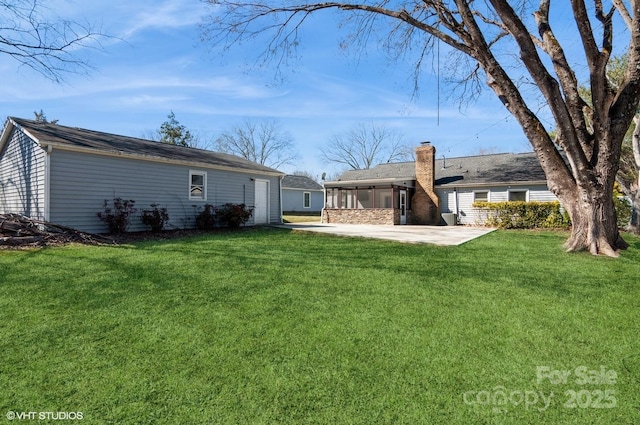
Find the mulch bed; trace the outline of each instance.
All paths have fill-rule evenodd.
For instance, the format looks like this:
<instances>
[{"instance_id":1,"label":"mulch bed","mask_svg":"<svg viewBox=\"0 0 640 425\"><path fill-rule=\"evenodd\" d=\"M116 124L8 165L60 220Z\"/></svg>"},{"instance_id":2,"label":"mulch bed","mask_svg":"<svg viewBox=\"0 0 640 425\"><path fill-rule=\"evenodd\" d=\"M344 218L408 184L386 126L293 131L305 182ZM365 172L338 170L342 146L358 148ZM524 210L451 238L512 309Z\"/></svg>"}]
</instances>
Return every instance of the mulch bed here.
<instances>
[{"instance_id":1,"label":"mulch bed","mask_svg":"<svg viewBox=\"0 0 640 425\"><path fill-rule=\"evenodd\" d=\"M49 246L57 246L72 243L77 243L91 245L116 245L144 241L165 240L206 233L200 230L186 230L182 229L168 230L156 233L150 232L134 232L117 235L106 235L87 233L72 228L34 219L17 214L0 214L0 249L18 249Z\"/></svg>"}]
</instances>

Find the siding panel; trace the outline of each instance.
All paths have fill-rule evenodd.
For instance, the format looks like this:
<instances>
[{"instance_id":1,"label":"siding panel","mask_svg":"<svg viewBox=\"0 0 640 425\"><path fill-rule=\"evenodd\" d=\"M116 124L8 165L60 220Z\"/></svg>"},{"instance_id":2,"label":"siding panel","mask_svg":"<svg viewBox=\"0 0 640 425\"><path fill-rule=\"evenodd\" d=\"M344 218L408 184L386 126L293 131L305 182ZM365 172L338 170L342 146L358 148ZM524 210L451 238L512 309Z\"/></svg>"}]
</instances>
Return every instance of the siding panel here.
<instances>
[{"instance_id":1,"label":"siding panel","mask_svg":"<svg viewBox=\"0 0 640 425\"><path fill-rule=\"evenodd\" d=\"M18 129L14 129L4 149L0 154L0 213L16 213L42 220L46 219L45 202L46 193L45 184L45 174L46 152L35 142Z\"/></svg>"},{"instance_id":2,"label":"siding panel","mask_svg":"<svg viewBox=\"0 0 640 425\"><path fill-rule=\"evenodd\" d=\"M558 199L547 189L546 185L537 185L533 186L506 186L484 187L458 189L458 219L460 224L471 225L483 225L486 218L484 214L472 207L474 196L474 190L489 191L489 196L490 202L503 202L508 201L508 196L509 190L529 190L529 201L555 201ZM451 209L452 205L450 203L447 207ZM445 191L439 192L439 195Z\"/></svg>"},{"instance_id":3,"label":"siding panel","mask_svg":"<svg viewBox=\"0 0 640 425\"><path fill-rule=\"evenodd\" d=\"M283 211L304 212L320 212L324 203L324 196L322 191L298 189L282 189L283 205ZM310 208L304 208L303 203L303 192L310 192Z\"/></svg>"},{"instance_id":4,"label":"siding panel","mask_svg":"<svg viewBox=\"0 0 640 425\"><path fill-rule=\"evenodd\" d=\"M111 200L115 197L134 200L138 213L131 219L130 231L147 230L139 218L142 210L151 208L151 203L167 208L170 219L168 228L194 228L197 208L207 204L220 205L228 202L254 205L254 178L270 179L271 185L271 205L270 218L273 223L280 223L279 178L196 167L190 167L178 165L58 150L54 150L51 155L51 221L91 232L107 232L107 226L97 218L96 213L102 211L104 199ZM207 171L207 200L189 200L189 170Z\"/></svg>"}]
</instances>

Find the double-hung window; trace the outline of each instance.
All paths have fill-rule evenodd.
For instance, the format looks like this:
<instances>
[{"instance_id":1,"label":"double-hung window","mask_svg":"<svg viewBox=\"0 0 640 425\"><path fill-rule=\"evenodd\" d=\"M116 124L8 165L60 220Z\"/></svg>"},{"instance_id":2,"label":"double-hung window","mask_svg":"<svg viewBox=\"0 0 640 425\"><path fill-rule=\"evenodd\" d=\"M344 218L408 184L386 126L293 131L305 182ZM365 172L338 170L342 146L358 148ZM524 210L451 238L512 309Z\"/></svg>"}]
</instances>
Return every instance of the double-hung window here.
<instances>
[{"instance_id":1,"label":"double-hung window","mask_svg":"<svg viewBox=\"0 0 640 425\"><path fill-rule=\"evenodd\" d=\"M201 200L206 201L207 185L207 173L203 171L189 170L189 200Z\"/></svg>"}]
</instances>

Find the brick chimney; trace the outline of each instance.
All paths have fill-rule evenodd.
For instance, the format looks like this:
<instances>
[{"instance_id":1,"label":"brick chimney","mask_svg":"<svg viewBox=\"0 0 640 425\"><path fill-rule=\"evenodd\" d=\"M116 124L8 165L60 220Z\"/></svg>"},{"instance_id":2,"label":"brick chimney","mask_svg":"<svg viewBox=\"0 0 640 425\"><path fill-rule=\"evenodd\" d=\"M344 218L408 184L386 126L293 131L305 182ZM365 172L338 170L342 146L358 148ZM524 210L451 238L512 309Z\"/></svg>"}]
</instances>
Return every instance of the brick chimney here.
<instances>
[{"instance_id":1,"label":"brick chimney","mask_svg":"<svg viewBox=\"0 0 640 425\"><path fill-rule=\"evenodd\" d=\"M415 163L416 179L416 184L415 193L412 199L411 207L412 211L411 224L438 224L437 211L438 213L439 200L434 190L435 172L435 148L428 142L422 142L420 146L416 148L416 159Z\"/></svg>"}]
</instances>

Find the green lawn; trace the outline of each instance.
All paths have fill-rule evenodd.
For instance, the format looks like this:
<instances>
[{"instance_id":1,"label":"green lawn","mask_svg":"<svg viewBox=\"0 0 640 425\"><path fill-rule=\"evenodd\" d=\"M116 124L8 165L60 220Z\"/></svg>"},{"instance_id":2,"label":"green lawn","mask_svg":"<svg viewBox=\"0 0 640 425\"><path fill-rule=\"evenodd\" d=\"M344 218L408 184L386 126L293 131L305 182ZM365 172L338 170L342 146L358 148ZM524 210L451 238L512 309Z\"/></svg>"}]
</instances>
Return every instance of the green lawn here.
<instances>
[{"instance_id":1,"label":"green lawn","mask_svg":"<svg viewBox=\"0 0 640 425\"><path fill-rule=\"evenodd\" d=\"M567 235L550 232L496 232L459 247L438 247L290 232L282 229L258 229L177 240L108 247L73 246L26 251L0 251L0 423L9 423L4 412L82 412L83 421L50 421L82 423L261 424L285 423L330 424L640 424L640 239L627 237L633 247L616 260L562 252L561 244ZM564 383L555 380L565 371L570 373Z\"/></svg>"},{"instance_id":2,"label":"green lawn","mask_svg":"<svg viewBox=\"0 0 640 425\"><path fill-rule=\"evenodd\" d=\"M289 212L284 214L282 218L284 223L294 223L317 222L321 222L321 213L307 213L293 212Z\"/></svg>"}]
</instances>

